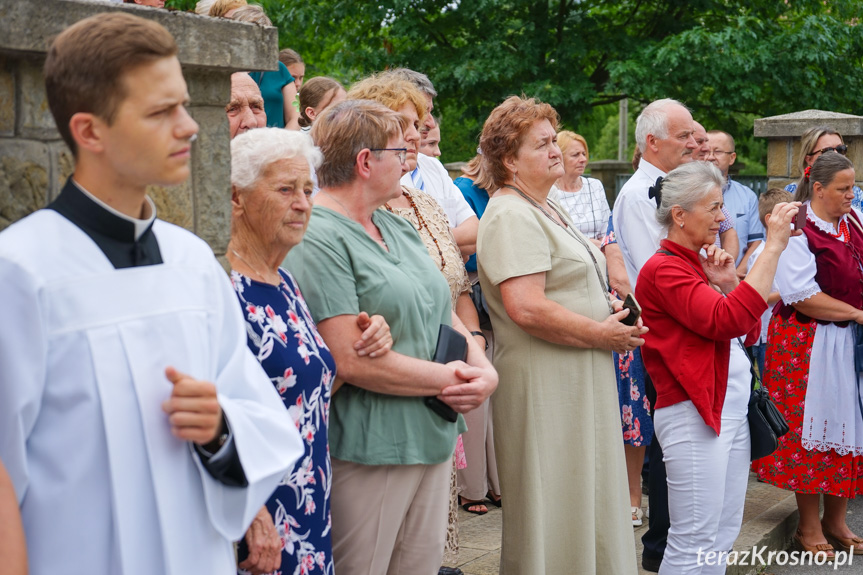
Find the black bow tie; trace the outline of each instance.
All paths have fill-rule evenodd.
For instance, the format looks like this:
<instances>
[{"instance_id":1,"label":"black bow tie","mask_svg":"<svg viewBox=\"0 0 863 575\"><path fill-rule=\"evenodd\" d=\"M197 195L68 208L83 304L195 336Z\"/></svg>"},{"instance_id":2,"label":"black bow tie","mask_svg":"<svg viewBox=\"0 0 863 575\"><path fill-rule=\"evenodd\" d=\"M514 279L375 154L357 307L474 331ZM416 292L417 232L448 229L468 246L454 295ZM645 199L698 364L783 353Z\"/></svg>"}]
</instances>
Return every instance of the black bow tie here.
<instances>
[{"instance_id":1,"label":"black bow tie","mask_svg":"<svg viewBox=\"0 0 863 575\"><path fill-rule=\"evenodd\" d=\"M654 199L658 208L660 207L662 195L662 191L663 177L661 176L657 178L654 186L649 187L648 194L650 199Z\"/></svg>"}]
</instances>

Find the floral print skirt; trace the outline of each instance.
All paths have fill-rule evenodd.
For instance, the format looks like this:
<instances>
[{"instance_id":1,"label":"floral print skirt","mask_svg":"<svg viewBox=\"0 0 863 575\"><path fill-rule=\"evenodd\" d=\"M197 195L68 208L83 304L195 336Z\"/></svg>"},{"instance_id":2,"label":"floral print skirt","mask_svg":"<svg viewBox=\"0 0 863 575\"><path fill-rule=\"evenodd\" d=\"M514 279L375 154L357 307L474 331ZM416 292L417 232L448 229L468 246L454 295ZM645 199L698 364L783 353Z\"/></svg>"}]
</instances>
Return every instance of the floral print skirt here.
<instances>
[{"instance_id":1,"label":"floral print skirt","mask_svg":"<svg viewBox=\"0 0 863 575\"><path fill-rule=\"evenodd\" d=\"M852 453L842 456L832 450L824 452L806 450L800 445L811 350L817 323L802 324L793 316L786 320L778 316L772 317L767 344L764 383L777 407L783 414L791 430L780 439L778 449L773 454L755 462L753 469L757 471L761 480L781 488L804 494L827 494L849 498L853 498L863 492L863 457L854 457Z\"/></svg>"},{"instance_id":2,"label":"floral print skirt","mask_svg":"<svg viewBox=\"0 0 863 575\"><path fill-rule=\"evenodd\" d=\"M640 349L620 355L613 353L618 388L619 402L621 409L621 420L624 444L638 447L650 445L654 432L652 419L649 414L649 404L645 391L645 371Z\"/></svg>"}]
</instances>

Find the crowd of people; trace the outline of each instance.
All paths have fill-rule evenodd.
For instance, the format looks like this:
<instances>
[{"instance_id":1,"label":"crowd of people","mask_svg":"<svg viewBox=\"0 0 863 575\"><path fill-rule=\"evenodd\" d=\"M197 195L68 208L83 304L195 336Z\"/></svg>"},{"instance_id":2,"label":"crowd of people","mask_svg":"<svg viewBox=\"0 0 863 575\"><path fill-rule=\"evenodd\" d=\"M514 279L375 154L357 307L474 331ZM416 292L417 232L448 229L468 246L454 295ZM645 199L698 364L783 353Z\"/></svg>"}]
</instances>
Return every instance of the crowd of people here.
<instances>
[{"instance_id":1,"label":"crowd of people","mask_svg":"<svg viewBox=\"0 0 863 575\"><path fill-rule=\"evenodd\" d=\"M757 195L729 175L737 156L733 135L701 126L682 103L665 98L648 104L637 118L635 172L610 206L602 182L587 176L589 142L562 127L555 108L532 98L509 96L484 121L476 155L454 182L440 161L441 124L433 114L436 91L427 75L404 68L381 71L346 87L330 77L309 78L299 53L282 49L276 71L234 73L225 112L231 143L229 275L195 235L159 220L146 186L185 182L198 125L187 112L188 96L173 37L151 20L116 11L80 21L55 38L45 64L46 93L59 132L75 157L75 170L54 202L0 233L0 496L1 554L14 572L310 574L458 574L458 509L482 516L492 505L503 509L500 574L637 573L633 528L648 520L641 566L666 575L725 572L725 565L700 563L703 553L730 551L740 531L749 472L797 495L800 523L794 539L802 550L830 559L841 549L863 555L863 541L846 524L847 501L863 490L863 400L859 385L863 340L863 199L841 135L824 125L801 134L800 181ZM748 406L757 373L791 428L774 453L751 463ZM263 9L240 0L201 0L198 13L271 26ZM649 514L642 507L642 475L649 486Z\"/></svg>"}]
</instances>

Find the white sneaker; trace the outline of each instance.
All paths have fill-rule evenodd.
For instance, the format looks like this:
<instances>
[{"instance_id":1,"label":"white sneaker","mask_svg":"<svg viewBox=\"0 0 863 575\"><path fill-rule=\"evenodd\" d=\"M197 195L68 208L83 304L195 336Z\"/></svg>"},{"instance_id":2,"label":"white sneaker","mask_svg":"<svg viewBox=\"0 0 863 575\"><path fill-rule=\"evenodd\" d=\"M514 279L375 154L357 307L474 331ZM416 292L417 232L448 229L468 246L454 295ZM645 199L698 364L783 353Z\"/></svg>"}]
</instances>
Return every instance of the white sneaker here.
<instances>
[{"instance_id":1,"label":"white sneaker","mask_svg":"<svg viewBox=\"0 0 863 575\"><path fill-rule=\"evenodd\" d=\"M643 521L644 513L640 507L631 507L632 519L632 523L633 527L639 527L643 525Z\"/></svg>"},{"instance_id":2,"label":"white sneaker","mask_svg":"<svg viewBox=\"0 0 863 575\"><path fill-rule=\"evenodd\" d=\"M644 516L645 518L649 518L649 513L650 509L649 506L645 509Z\"/></svg>"}]
</instances>

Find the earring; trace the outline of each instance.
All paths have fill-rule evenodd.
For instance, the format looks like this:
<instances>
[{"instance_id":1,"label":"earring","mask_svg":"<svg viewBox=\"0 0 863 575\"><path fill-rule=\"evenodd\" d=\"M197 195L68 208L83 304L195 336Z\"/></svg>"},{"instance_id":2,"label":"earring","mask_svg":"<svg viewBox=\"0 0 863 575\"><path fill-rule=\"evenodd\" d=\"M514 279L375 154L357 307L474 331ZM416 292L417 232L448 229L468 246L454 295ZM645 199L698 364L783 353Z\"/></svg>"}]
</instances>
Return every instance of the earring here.
<instances>
[{"instance_id":1,"label":"earring","mask_svg":"<svg viewBox=\"0 0 863 575\"><path fill-rule=\"evenodd\" d=\"M684 223L680 223L679 225L681 229L684 227Z\"/></svg>"}]
</instances>

